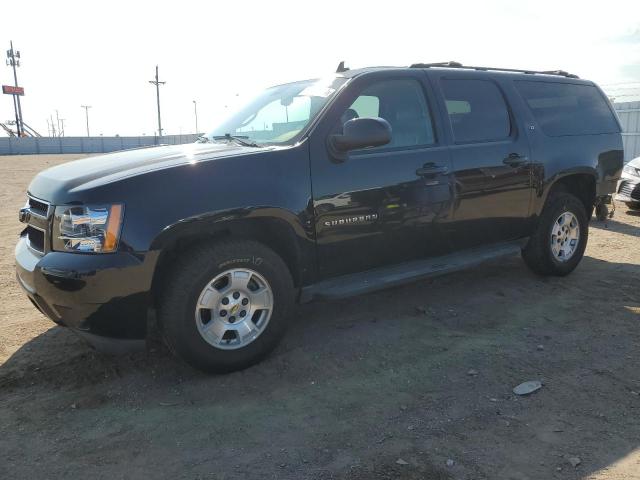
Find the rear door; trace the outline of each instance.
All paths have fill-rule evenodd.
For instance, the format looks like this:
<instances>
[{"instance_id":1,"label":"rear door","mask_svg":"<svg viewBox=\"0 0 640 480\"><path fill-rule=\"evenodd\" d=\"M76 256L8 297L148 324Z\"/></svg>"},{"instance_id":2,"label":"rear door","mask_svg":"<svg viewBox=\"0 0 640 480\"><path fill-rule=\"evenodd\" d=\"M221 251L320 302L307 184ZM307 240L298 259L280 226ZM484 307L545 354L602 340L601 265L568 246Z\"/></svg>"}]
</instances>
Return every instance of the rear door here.
<instances>
[{"instance_id":1,"label":"rear door","mask_svg":"<svg viewBox=\"0 0 640 480\"><path fill-rule=\"evenodd\" d=\"M449 150L442 140L442 131L433 114L434 98L427 88L426 78L422 71L375 72L353 78L311 135L311 170L319 271L320 278L324 278L366 270L411 259L440 254L448 249L439 223L448 217L451 207ZM388 145L351 152L347 160L340 162L330 156L327 147L327 136L340 132L345 122L356 117L382 117L392 125L392 140Z\"/></svg>"},{"instance_id":2,"label":"rear door","mask_svg":"<svg viewBox=\"0 0 640 480\"><path fill-rule=\"evenodd\" d=\"M439 103L443 116L448 119L446 131L450 141L452 165L455 184L455 199L453 215L450 225L451 240L456 249L465 248L519 238L525 234L532 192L530 149L523 125L518 119L505 91L514 88L508 83L501 84L489 75L447 71L429 71L428 75L439 93Z\"/></svg>"}]
</instances>

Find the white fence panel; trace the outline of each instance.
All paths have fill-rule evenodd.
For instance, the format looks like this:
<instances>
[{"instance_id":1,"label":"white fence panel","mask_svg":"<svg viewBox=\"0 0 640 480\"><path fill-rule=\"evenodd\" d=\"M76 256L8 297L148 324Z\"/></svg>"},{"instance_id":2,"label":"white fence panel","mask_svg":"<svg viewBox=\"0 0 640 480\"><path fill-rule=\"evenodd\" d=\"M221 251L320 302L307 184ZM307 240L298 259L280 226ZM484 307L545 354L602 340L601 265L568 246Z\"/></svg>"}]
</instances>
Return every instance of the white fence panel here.
<instances>
[{"instance_id":1,"label":"white fence panel","mask_svg":"<svg viewBox=\"0 0 640 480\"><path fill-rule=\"evenodd\" d=\"M148 146L167 144L174 145L192 143L197 139L198 135L193 134L189 135L169 135L161 137L146 136L128 137L62 137L58 138L40 137L14 138L8 137L0 139L0 155L45 154L104 153Z\"/></svg>"},{"instance_id":2,"label":"white fence panel","mask_svg":"<svg viewBox=\"0 0 640 480\"><path fill-rule=\"evenodd\" d=\"M623 140L625 155L625 161L627 162L632 159L640 156L640 102L626 102L622 103L614 103L614 107L617 113L623 128Z\"/></svg>"}]
</instances>

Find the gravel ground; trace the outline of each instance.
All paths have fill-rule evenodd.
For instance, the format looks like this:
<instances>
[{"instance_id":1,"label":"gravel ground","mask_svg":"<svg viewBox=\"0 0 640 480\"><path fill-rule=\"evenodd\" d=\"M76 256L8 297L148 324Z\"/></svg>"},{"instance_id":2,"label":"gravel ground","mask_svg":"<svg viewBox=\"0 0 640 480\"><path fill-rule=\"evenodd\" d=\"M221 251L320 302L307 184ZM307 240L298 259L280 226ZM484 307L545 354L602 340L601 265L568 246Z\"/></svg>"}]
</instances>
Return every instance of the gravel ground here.
<instances>
[{"instance_id":1,"label":"gravel ground","mask_svg":"<svg viewBox=\"0 0 640 480\"><path fill-rule=\"evenodd\" d=\"M67 330L53 325L33 308L14 281L13 249L20 227L16 219L30 178L43 168L69 160L71 156L0 157L0 433L0 478L57 478L288 479L640 479L640 292L640 218L620 204L613 220L593 223L585 259L569 278L540 278L529 272L519 258L487 264L468 271L343 301L298 307L297 321L278 349L263 363L247 370L223 376L204 376L172 358L158 341L151 341L147 352L118 358L97 354ZM526 380L542 380L543 389L527 397L515 397L511 388Z\"/></svg>"}]
</instances>

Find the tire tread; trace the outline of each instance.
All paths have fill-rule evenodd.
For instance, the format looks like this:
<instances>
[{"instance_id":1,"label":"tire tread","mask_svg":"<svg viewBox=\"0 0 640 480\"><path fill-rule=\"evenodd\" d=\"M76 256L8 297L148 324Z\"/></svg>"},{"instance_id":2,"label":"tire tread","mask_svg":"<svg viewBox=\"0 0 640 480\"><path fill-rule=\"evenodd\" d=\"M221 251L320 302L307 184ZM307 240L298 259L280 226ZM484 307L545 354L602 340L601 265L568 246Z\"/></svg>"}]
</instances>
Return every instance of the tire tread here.
<instances>
[{"instance_id":1,"label":"tire tread","mask_svg":"<svg viewBox=\"0 0 640 480\"><path fill-rule=\"evenodd\" d=\"M278 255L266 246L253 240L221 240L211 244L200 244L182 256L168 273L169 277L164 286L159 303L158 322L166 344L173 353L196 368L208 372L226 372L244 369L258 362L273 350L284 333L289 319L294 298L294 286L288 267ZM275 305L268 327L259 337L247 346L237 350L221 350L207 344L198 334L189 305L194 295L201 291L203 278L213 278L215 271L220 270L221 264L249 258L260 258L267 268L274 273L267 278L278 301ZM193 329L197 334L197 338L192 332L184 331L191 329L189 321L193 321Z\"/></svg>"},{"instance_id":2,"label":"tire tread","mask_svg":"<svg viewBox=\"0 0 640 480\"><path fill-rule=\"evenodd\" d=\"M524 261L531 270L540 275L565 276L574 270L582 258L588 239L588 219L583 203L575 196L563 190L555 190L550 193L539 220L537 228L530 238L522 253ZM549 242L550 229L552 224L563 209L572 211L578 218L580 225L580 243L577 251L566 263L559 263L552 258Z\"/></svg>"}]
</instances>

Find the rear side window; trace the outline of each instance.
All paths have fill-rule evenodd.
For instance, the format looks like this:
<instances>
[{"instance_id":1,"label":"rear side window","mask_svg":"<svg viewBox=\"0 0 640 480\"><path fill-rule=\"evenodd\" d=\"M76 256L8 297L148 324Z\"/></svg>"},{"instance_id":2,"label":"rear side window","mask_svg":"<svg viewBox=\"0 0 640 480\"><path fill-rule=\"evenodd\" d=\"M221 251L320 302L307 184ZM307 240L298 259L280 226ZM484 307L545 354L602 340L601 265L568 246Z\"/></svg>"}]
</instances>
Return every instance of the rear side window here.
<instances>
[{"instance_id":1,"label":"rear side window","mask_svg":"<svg viewBox=\"0 0 640 480\"><path fill-rule=\"evenodd\" d=\"M441 79L441 85L455 141L459 143L477 142L501 140L509 137L511 130L510 118L504 98L495 83L485 80L457 79Z\"/></svg>"},{"instance_id":2,"label":"rear side window","mask_svg":"<svg viewBox=\"0 0 640 480\"><path fill-rule=\"evenodd\" d=\"M585 135L607 133L616 133L620 131L617 123L606 101L595 86L566 83L540 82L534 81L516 81L515 84L517 89L527 103L535 118L545 134L551 136Z\"/></svg>"}]
</instances>

